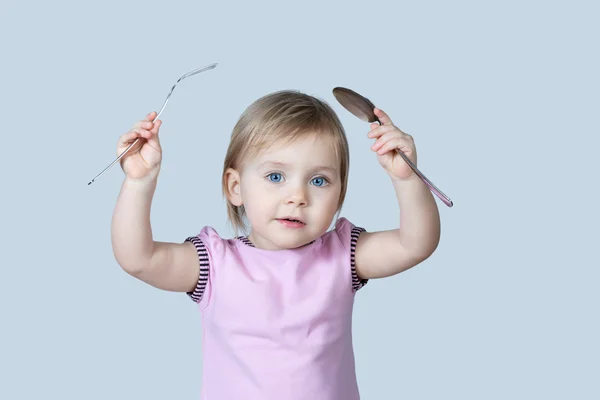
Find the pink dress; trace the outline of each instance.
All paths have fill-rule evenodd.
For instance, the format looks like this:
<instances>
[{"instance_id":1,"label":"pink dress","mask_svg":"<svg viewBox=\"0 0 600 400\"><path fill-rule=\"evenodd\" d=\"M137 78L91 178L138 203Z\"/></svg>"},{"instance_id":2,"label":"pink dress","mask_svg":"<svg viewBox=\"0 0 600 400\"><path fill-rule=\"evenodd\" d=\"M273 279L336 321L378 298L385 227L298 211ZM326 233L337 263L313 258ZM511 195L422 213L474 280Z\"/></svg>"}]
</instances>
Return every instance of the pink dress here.
<instances>
[{"instance_id":1,"label":"pink dress","mask_svg":"<svg viewBox=\"0 0 600 400\"><path fill-rule=\"evenodd\" d=\"M244 237L223 240L212 227L204 227L198 235L186 239L194 244L198 253L201 273L196 289L188 294L198 305L202 316L203 342L203 368L201 400L348 400L359 399L351 331L354 294L368 281L359 279L354 268L354 251L358 237L364 229L356 227L343 217L336 221L336 227L311 243L298 249L271 251L256 248Z\"/></svg>"}]
</instances>

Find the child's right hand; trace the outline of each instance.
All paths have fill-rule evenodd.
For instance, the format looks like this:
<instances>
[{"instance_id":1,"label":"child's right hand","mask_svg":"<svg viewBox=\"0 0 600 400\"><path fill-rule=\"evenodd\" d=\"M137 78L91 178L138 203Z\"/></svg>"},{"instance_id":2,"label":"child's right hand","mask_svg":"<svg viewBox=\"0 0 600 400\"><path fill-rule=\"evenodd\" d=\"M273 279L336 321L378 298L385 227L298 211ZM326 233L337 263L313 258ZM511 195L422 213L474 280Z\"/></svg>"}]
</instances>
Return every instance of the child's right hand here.
<instances>
[{"instance_id":1,"label":"child's right hand","mask_svg":"<svg viewBox=\"0 0 600 400\"><path fill-rule=\"evenodd\" d=\"M158 134L162 121L158 120L152 123L152 121L158 113L152 111L146 118L135 123L129 132L125 133L119 138L117 148L117 155L120 155L136 138L141 138L139 142L126 153L120 160L120 164L128 179L133 179L137 180L149 178L157 178L162 157L162 149L159 142Z\"/></svg>"}]
</instances>

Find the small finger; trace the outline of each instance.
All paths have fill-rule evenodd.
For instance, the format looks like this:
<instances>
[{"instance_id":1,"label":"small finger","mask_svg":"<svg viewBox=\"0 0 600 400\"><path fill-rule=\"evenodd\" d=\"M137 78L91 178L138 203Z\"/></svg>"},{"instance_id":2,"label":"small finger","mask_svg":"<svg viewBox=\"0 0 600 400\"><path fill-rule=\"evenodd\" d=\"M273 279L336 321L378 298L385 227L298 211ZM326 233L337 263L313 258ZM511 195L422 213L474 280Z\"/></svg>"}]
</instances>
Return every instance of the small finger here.
<instances>
[{"instance_id":1,"label":"small finger","mask_svg":"<svg viewBox=\"0 0 600 400\"><path fill-rule=\"evenodd\" d=\"M409 142L400 138L396 138L391 140L386 143L378 150L378 154L384 154L390 151L397 149L408 155L411 154L415 154L415 149L413 145Z\"/></svg>"},{"instance_id":2,"label":"small finger","mask_svg":"<svg viewBox=\"0 0 600 400\"><path fill-rule=\"evenodd\" d=\"M377 154L382 155L390 151L398 148L398 149L402 147L399 138L393 138L384 143L377 149Z\"/></svg>"},{"instance_id":3,"label":"small finger","mask_svg":"<svg viewBox=\"0 0 600 400\"><path fill-rule=\"evenodd\" d=\"M374 112L379 119L383 125L393 125L393 123L390 117L382 110L378 108L376 108L375 107Z\"/></svg>"},{"instance_id":4,"label":"small finger","mask_svg":"<svg viewBox=\"0 0 600 400\"><path fill-rule=\"evenodd\" d=\"M140 120L142 121L138 121L133 125L132 129L136 129L141 128L150 130L153 126L153 123L145 120Z\"/></svg>"},{"instance_id":5,"label":"small finger","mask_svg":"<svg viewBox=\"0 0 600 400\"><path fill-rule=\"evenodd\" d=\"M387 143L391 140L398 139L398 140L402 140L402 139L398 131L394 129L392 129L387 132L376 140L372 147L373 150L377 150L381 148Z\"/></svg>"},{"instance_id":6,"label":"small finger","mask_svg":"<svg viewBox=\"0 0 600 400\"><path fill-rule=\"evenodd\" d=\"M135 130L131 130L125 134L120 137L119 142L121 144L126 144L134 140L138 137L145 137L143 133L143 131Z\"/></svg>"},{"instance_id":7,"label":"small finger","mask_svg":"<svg viewBox=\"0 0 600 400\"><path fill-rule=\"evenodd\" d=\"M390 131L394 127L386 126L381 126L377 125L377 127L376 127L370 131L369 131L367 136L371 138L377 138L385 134L385 133Z\"/></svg>"},{"instance_id":8,"label":"small finger","mask_svg":"<svg viewBox=\"0 0 600 400\"><path fill-rule=\"evenodd\" d=\"M136 137L139 135L134 131L132 130L124 134L119 137L119 143L121 144L125 144L131 141Z\"/></svg>"},{"instance_id":9,"label":"small finger","mask_svg":"<svg viewBox=\"0 0 600 400\"><path fill-rule=\"evenodd\" d=\"M142 128L134 130L141 136L145 138L148 138L152 136L152 132L151 131L146 129L140 129Z\"/></svg>"}]
</instances>

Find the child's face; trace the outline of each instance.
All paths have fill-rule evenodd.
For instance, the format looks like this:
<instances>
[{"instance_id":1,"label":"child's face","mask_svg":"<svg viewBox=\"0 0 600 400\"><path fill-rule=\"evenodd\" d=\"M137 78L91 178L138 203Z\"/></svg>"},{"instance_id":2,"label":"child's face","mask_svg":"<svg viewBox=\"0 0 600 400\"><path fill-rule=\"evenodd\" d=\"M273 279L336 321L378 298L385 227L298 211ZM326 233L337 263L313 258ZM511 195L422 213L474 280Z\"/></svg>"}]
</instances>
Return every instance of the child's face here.
<instances>
[{"instance_id":1,"label":"child's face","mask_svg":"<svg viewBox=\"0 0 600 400\"><path fill-rule=\"evenodd\" d=\"M300 247L314 240L326 232L337 210L341 190L340 167L332 141L322 135L311 135L288 144L276 143L245 164L240 177L240 193L251 228L250 240L259 248L274 250ZM286 218L295 218L302 222L290 221Z\"/></svg>"}]
</instances>

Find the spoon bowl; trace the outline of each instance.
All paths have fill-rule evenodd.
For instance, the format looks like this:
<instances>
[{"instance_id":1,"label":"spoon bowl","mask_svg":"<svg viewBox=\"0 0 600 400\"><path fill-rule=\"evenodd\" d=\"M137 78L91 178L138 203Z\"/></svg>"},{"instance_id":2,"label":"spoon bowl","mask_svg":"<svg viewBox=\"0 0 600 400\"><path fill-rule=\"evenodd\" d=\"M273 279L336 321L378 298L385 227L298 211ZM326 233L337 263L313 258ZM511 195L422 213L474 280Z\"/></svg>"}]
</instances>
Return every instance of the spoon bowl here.
<instances>
[{"instance_id":1,"label":"spoon bowl","mask_svg":"<svg viewBox=\"0 0 600 400\"><path fill-rule=\"evenodd\" d=\"M374 112L375 105L367 98L349 89L341 87L337 87L332 90L334 95L340 104L354 115L363 121L371 123L374 122L380 122Z\"/></svg>"}]
</instances>

